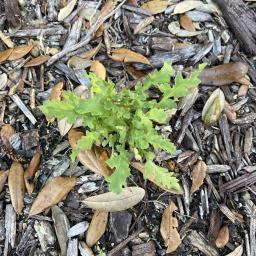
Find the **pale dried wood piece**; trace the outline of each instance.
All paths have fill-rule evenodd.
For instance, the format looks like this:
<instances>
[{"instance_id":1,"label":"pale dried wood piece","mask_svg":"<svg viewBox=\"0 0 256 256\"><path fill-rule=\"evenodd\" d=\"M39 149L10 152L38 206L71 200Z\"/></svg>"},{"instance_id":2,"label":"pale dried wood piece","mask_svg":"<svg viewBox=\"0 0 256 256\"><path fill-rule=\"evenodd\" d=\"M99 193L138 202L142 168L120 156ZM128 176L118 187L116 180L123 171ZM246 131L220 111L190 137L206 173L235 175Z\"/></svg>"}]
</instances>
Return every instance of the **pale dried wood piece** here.
<instances>
[{"instance_id":1,"label":"pale dried wood piece","mask_svg":"<svg viewBox=\"0 0 256 256\"><path fill-rule=\"evenodd\" d=\"M188 245L191 245L195 247L199 250L204 254L207 256L219 256L219 254L217 250L213 247L209 245L207 241L196 231L192 230L186 237L186 241Z\"/></svg>"},{"instance_id":2,"label":"pale dried wood piece","mask_svg":"<svg viewBox=\"0 0 256 256\"><path fill-rule=\"evenodd\" d=\"M123 5L122 8L133 12L136 13L148 16L152 16L152 12L151 14L150 12L145 10L141 8L138 8L133 6L127 5Z\"/></svg>"},{"instance_id":3,"label":"pale dried wood piece","mask_svg":"<svg viewBox=\"0 0 256 256\"><path fill-rule=\"evenodd\" d=\"M60 73L64 75L70 79L78 83L80 83L78 79L74 70L62 62L58 62L54 65L60 72Z\"/></svg>"},{"instance_id":4,"label":"pale dried wood piece","mask_svg":"<svg viewBox=\"0 0 256 256\"><path fill-rule=\"evenodd\" d=\"M226 172L232 169L231 168L229 165L221 165L215 164L217 165L208 165L207 168L207 173L221 173Z\"/></svg>"},{"instance_id":5,"label":"pale dried wood piece","mask_svg":"<svg viewBox=\"0 0 256 256\"><path fill-rule=\"evenodd\" d=\"M59 59L63 57L69 53L87 45L93 37L98 28L109 18L124 4L126 0L123 0L116 8L107 15L96 20L96 21L90 28L87 32L86 36L78 43L65 50L63 50L50 58L47 63L47 67L51 65Z\"/></svg>"},{"instance_id":6,"label":"pale dried wood piece","mask_svg":"<svg viewBox=\"0 0 256 256\"><path fill-rule=\"evenodd\" d=\"M76 238L72 238L74 239L70 239L68 245L67 252L67 256L78 256L78 239Z\"/></svg>"},{"instance_id":7,"label":"pale dried wood piece","mask_svg":"<svg viewBox=\"0 0 256 256\"><path fill-rule=\"evenodd\" d=\"M56 0L48 0L47 3L47 13L48 19L51 21L55 21L53 20L57 19L57 12L55 8L56 8Z\"/></svg>"},{"instance_id":8,"label":"pale dried wood piece","mask_svg":"<svg viewBox=\"0 0 256 256\"><path fill-rule=\"evenodd\" d=\"M31 112L25 105L18 95L16 94L12 95L10 95L10 97L20 109L24 114L31 122L34 126L37 121L33 114Z\"/></svg>"},{"instance_id":9,"label":"pale dried wood piece","mask_svg":"<svg viewBox=\"0 0 256 256\"><path fill-rule=\"evenodd\" d=\"M253 145L253 130L251 126L250 128L245 130L244 141L244 154L246 155L250 155L252 153Z\"/></svg>"},{"instance_id":10,"label":"pale dried wood piece","mask_svg":"<svg viewBox=\"0 0 256 256\"><path fill-rule=\"evenodd\" d=\"M16 252L22 254L23 250L24 251L31 239L31 236L34 231L33 227L30 225L25 229L27 230L23 233L20 241L16 248Z\"/></svg>"},{"instance_id":11,"label":"pale dried wood piece","mask_svg":"<svg viewBox=\"0 0 256 256\"><path fill-rule=\"evenodd\" d=\"M237 217L239 216L235 214L224 204L220 204L219 207L221 211L231 222L235 224L239 224L243 223L243 219L239 217Z\"/></svg>"},{"instance_id":12,"label":"pale dried wood piece","mask_svg":"<svg viewBox=\"0 0 256 256\"><path fill-rule=\"evenodd\" d=\"M50 25L46 28L24 29L16 31L18 32L12 33L7 33L8 36L13 37L19 37L17 38L26 37L38 37L41 35L45 36L58 35L62 35L67 33L68 31L63 26L59 25L55 25L51 27L51 24L48 24Z\"/></svg>"},{"instance_id":13,"label":"pale dried wood piece","mask_svg":"<svg viewBox=\"0 0 256 256\"><path fill-rule=\"evenodd\" d=\"M132 256L139 256L143 255L150 256L154 256L156 255L156 251L154 242L153 241L149 241L149 242L137 245L132 246Z\"/></svg>"},{"instance_id":14,"label":"pale dried wood piece","mask_svg":"<svg viewBox=\"0 0 256 256\"><path fill-rule=\"evenodd\" d=\"M5 239L4 252L4 256L8 256L9 254L9 244L11 245L11 249L15 247L16 233L16 214L11 204L7 204L9 205L6 205L5 214L5 228L6 232Z\"/></svg>"}]
</instances>

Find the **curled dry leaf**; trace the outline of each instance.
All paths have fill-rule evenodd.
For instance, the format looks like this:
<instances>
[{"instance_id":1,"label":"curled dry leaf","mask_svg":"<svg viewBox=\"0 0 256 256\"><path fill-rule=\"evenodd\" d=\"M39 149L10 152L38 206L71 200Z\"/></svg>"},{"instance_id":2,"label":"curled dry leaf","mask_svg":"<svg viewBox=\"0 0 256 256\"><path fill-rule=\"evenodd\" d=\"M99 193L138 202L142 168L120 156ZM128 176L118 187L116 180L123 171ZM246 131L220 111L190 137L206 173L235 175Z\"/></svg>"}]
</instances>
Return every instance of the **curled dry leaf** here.
<instances>
[{"instance_id":1,"label":"curled dry leaf","mask_svg":"<svg viewBox=\"0 0 256 256\"><path fill-rule=\"evenodd\" d=\"M25 193L24 175L24 171L21 164L17 162L13 162L10 169L8 179L8 183L10 194L12 205L17 214L21 213L21 212L24 207L24 203L23 201Z\"/></svg>"},{"instance_id":2,"label":"curled dry leaf","mask_svg":"<svg viewBox=\"0 0 256 256\"><path fill-rule=\"evenodd\" d=\"M71 124L67 122L67 118L65 118L59 121L58 122L58 129L61 135L61 136L65 136L69 131L72 127L72 124Z\"/></svg>"},{"instance_id":3,"label":"curled dry leaf","mask_svg":"<svg viewBox=\"0 0 256 256\"><path fill-rule=\"evenodd\" d=\"M193 193L198 190L203 183L206 176L207 168L207 166L204 161L200 160L199 160L194 167L192 173L192 182L191 193Z\"/></svg>"},{"instance_id":4,"label":"curled dry leaf","mask_svg":"<svg viewBox=\"0 0 256 256\"><path fill-rule=\"evenodd\" d=\"M112 212L125 210L132 207L138 203L142 200L145 194L145 190L141 188L137 187L128 187L123 189L122 193L118 194L113 193L109 192L95 196L90 197L82 201L86 206L95 210L105 211L108 212Z\"/></svg>"},{"instance_id":5,"label":"curled dry leaf","mask_svg":"<svg viewBox=\"0 0 256 256\"><path fill-rule=\"evenodd\" d=\"M50 57L49 55L42 55L40 56L39 56L35 58L32 59L23 66L25 67L32 67L41 65L47 61Z\"/></svg>"},{"instance_id":6,"label":"curled dry leaf","mask_svg":"<svg viewBox=\"0 0 256 256\"><path fill-rule=\"evenodd\" d=\"M222 248L228 243L229 239L229 230L228 226L223 226L219 231L215 243L218 248Z\"/></svg>"},{"instance_id":7,"label":"curled dry leaf","mask_svg":"<svg viewBox=\"0 0 256 256\"><path fill-rule=\"evenodd\" d=\"M211 126L215 124L219 119L224 108L225 101L225 97L224 94L221 89L220 90L219 88L214 91L206 102L203 109L202 114L202 119L205 125L207 126Z\"/></svg>"},{"instance_id":8,"label":"curled dry leaf","mask_svg":"<svg viewBox=\"0 0 256 256\"><path fill-rule=\"evenodd\" d=\"M94 145L91 150L88 150L80 151L77 158L81 163L89 169L97 174L104 176L109 176L112 174L112 170L109 168L105 162L108 160L108 155L106 151L99 147L95 145ZM84 134L80 131L76 129L71 129L68 134L68 139L72 149L76 149L77 142Z\"/></svg>"},{"instance_id":9,"label":"curled dry leaf","mask_svg":"<svg viewBox=\"0 0 256 256\"><path fill-rule=\"evenodd\" d=\"M9 49L8 49L0 52L0 63L8 59L11 54L13 50L13 48Z\"/></svg>"},{"instance_id":10,"label":"curled dry leaf","mask_svg":"<svg viewBox=\"0 0 256 256\"><path fill-rule=\"evenodd\" d=\"M186 15L181 15L179 21L182 28L186 30L191 32L195 32L196 30L194 25L191 19Z\"/></svg>"},{"instance_id":11,"label":"curled dry leaf","mask_svg":"<svg viewBox=\"0 0 256 256\"><path fill-rule=\"evenodd\" d=\"M121 49L115 49L111 51L112 55L108 56L112 59L116 61L127 62L136 62L146 64L150 64L149 60L145 57L139 53L137 53L128 49L124 48L119 48Z\"/></svg>"},{"instance_id":12,"label":"curled dry leaf","mask_svg":"<svg viewBox=\"0 0 256 256\"><path fill-rule=\"evenodd\" d=\"M91 246L95 245L105 232L107 224L108 218L108 212L105 212L96 210L93 216L88 230L86 234L86 243L89 247L93 247Z\"/></svg>"},{"instance_id":13,"label":"curled dry leaf","mask_svg":"<svg viewBox=\"0 0 256 256\"><path fill-rule=\"evenodd\" d=\"M242 245L238 245L240 246L236 247L234 251L230 253L225 255L226 256L242 256L243 254L243 246Z\"/></svg>"},{"instance_id":14,"label":"curled dry leaf","mask_svg":"<svg viewBox=\"0 0 256 256\"><path fill-rule=\"evenodd\" d=\"M73 10L77 2L77 0L71 0L66 6L61 9L60 10L58 16L58 21L63 21L66 17L70 15L70 14Z\"/></svg>"},{"instance_id":15,"label":"curled dry leaf","mask_svg":"<svg viewBox=\"0 0 256 256\"><path fill-rule=\"evenodd\" d=\"M58 83L54 85L48 98L48 100L59 100L61 99L61 95L64 84L63 82L58 82Z\"/></svg>"},{"instance_id":16,"label":"curled dry leaf","mask_svg":"<svg viewBox=\"0 0 256 256\"><path fill-rule=\"evenodd\" d=\"M1 129L0 136L3 143L6 148L10 150L12 147L9 141L10 137L14 134L15 134L15 131L13 127L9 124L4 124Z\"/></svg>"},{"instance_id":17,"label":"curled dry leaf","mask_svg":"<svg viewBox=\"0 0 256 256\"><path fill-rule=\"evenodd\" d=\"M96 47L79 55L79 57L87 59L90 59L96 55L99 51L102 46L102 45L101 41Z\"/></svg>"},{"instance_id":18,"label":"curled dry leaf","mask_svg":"<svg viewBox=\"0 0 256 256\"><path fill-rule=\"evenodd\" d=\"M80 57L74 56L70 58L68 62L68 66L69 66L75 69L85 69L91 66L91 60L85 59Z\"/></svg>"},{"instance_id":19,"label":"curled dry leaf","mask_svg":"<svg viewBox=\"0 0 256 256\"><path fill-rule=\"evenodd\" d=\"M248 71L248 66L241 62L232 62L225 64L219 65L215 67L204 69L201 73L199 77L201 81L202 84L213 85L220 86L230 84L230 83L238 81L246 75Z\"/></svg>"},{"instance_id":20,"label":"curled dry leaf","mask_svg":"<svg viewBox=\"0 0 256 256\"><path fill-rule=\"evenodd\" d=\"M41 155L41 154L37 152L37 153L34 154L33 158L32 158L28 167L24 173L24 179L26 188L29 194L31 194L33 192L34 188L34 184L33 180L34 176L40 165Z\"/></svg>"},{"instance_id":21,"label":"curled dry leaf","mask_svg":"<svg viewBox=\"0 0 256 256\"><path fill-rule=\"evenodd\" d=\"M180 14L184 13L196 8L200 7L202 4L202 2L201 1L197 1L189 0L187 1L183 1L177 4L174 9L173 14L173 15Z\"/></svg>"},{"instance_id":22,"label":"curled dry leaf","mask_svg":"<svg viewBox=\"0 0 256 256\"><path fill-rule=\"evenodd\" d=\"M196 36L202 33L202 31L189 31L182 29L180 29L180 25L178 21L173 21L175 22L171 22L168 26L168 30L173 34L180 37L191 37Z\"/></svg>"},{"instance_id":23,"label":"curled dry leaf","mask_svg":"<svg viewBox=\"0 0 256 256\"><path fill-rule=\"evenodd\" d=\"M8 58L8 60L17 60L23 57L31 51L33 47L33 45L24 45L16 47L12 50L12 51Z\"/></svg>"},{"instance_id":24,"label":"curled dry leaf","mask_svg":"<svg viewBox=\"0 0 256 256\"><path fill-rule=\"evenodd\" d=\"M66 255L67 247L68 236L67 235L68 231L70 228L69 220L68 219L64 212L57 206L56 205L51 208L52 212L52 218L54 222L54 226L56 234L61 251L61 255L64 256Z\"/></svg>"},{"instance_id":25,"label":"curled dry leaf","mask_svg":"<svg viewBox=\"0 0 256 256\"><path fill-rule=\"evenodd\" d=\"M0 90L3 90L5 87L7 83L8 79L7 75L5 74L7 73L4 73L0 75Z\"/></svg>"},{"instance_id":26,"label":"curled dry leaf","mask_svg":"<svg viewBox=\"0 0 256 256\"><path fill-rule=\"evenodd\" d=\"M94 72L97 76L103 80L107 79L106 78L106 70L103 64L100 62L96 60L97 61L93 61L90 68L90 71Z\"/></svg>"},{"instance_id":27,"label":"curled dry leaf","mask_svg":"<svg viewBox=\"0 0 256 256\"><path fill-rule=\"evenodd\" d=\"M0 171L0 193L1 193L3 189L8 176L9 171Z\"/></svg>"},{"instance_id":28,"label":"curled dry leaf","mask_svg":"<svg viewBox=\"0 0 256 256\"><path fill-rule=\"evenodd\" d=\"M154 17L153 16L149 16L151 17L148 17L142 20L138 23L134 29L134 34L136 34L140 33L140 32L154 21Z\"/></svg>"},{"instance_id":29,"label":"curled dry leaf","mask_svg":"<svg viewBox=\"0 0 256 256\"><path fill-rule=\"evenodd\" d=\"M176 206L172 201L171 203L164 211L162 217L160 228L160 232L164 240L165 244L167 248L166 253L170 253L175 251L181 243L181 239L179 234L177 230L178 225L178 221L177 218L172 216L174 211L178 209L177 208Z\"/></svg>"},{"instance_id":30,"label":"curled dry leaf","mask_svg":"<svg viewBox=\"0 0 256 256\"><path fill-rule=\"evenodd\" d=\"M37 196L37 197L33 203L29 213L29 217L30 216L41 213L42 212L48 208L60 202L70 191L75 185L76 183L76 178L74 177L54 177L54 178L47 182L46 184Z\"/></svg>"},{"instance_id":31,"label":"curled dry leaf","mask_svg":"<svg viewBox=\"0 0 256 256\"><path fill-rule=\"evenodd\" d=\"M170 3L170 1L164 0L151 0L153 1L149 1L143 4L142 4L141 8L153 14L153 15L158 14L164 12Z\"/></svg>"},{"instance_id":32,"label":"curled dry leaf","mask_svg":"<svg viewBox=\"0 0 256 256\"><path fill-rule=\"evenodd\" d=\"M180 185L180 190L169 189L160 184L156 184L155 181L154 177L150 176L146 178L151 181L153 183L160 187L164 190L169 192L173 194L181 194L179 195L183 194L183 190ZM144 173L144 165L142 163L138 162L133 162L132 161L131 166L142 173Z\"/></svg>"}]
</instances>

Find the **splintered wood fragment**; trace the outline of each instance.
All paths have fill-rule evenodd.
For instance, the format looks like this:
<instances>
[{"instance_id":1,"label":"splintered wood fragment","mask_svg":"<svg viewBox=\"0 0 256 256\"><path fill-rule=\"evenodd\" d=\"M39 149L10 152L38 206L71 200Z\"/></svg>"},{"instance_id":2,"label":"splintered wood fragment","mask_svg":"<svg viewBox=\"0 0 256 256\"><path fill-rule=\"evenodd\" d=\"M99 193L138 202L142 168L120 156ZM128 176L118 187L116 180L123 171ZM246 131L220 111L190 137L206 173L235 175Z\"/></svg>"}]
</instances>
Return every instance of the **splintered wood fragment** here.
<instances>
[{"instance_id":1,"label":"splintered wood fragment","mask_svg":"<svg viewBox=\"0 0 256 256\"><path fill-rule=\"evenodd\" d=\"M23 233L19 243L16 248L17 255L18 254L22 254L28 246L30 241L31 241L31 237L34 232L34 230L32 226L30 224L26 229L25 233L24 231Z\"/></svg>"},{"instance_id":2,"label":"splintered wood fragment","mask_svg":"<svg viewBox=\"0 0 256 256\"><path fill-rule=\"evenodd\" d=\"M34 29L18 30L17 32L13 33L7 33L6 35L11 37L15 37L19 38L24 37L39 37L41 33L42 34L45 36L58 35L62 35L67 33L67 29L60 25L55 25L57 26L50 26L46 28Z\"/></svg>"},{"instance_id":3,"label":"splintered wood fragment","mask_svg":"<svg viewBox=\"0 0 256 256\"><path fill-rule=\"evenodd\" d=\"M219 207L220 211L233 223L236 224L240 224L244 222L243 217L238 214L236 214L232 211L224 204L220 204Z\"/></svg>"},{"instance_id":4,"label":"splintered wood fragment","mask_svg":"<svg viewBox=\"0 0 256 256\"><path fill-rule=\"evenodd\" d=\"M207 173L221 173L229 171L232 168L228 165L208 165L207 168Z\"/></svg>"},{"instance_id":5,"label":"splintered wood fragment","mask_svg":"<svg viewBox=\"0 0 256 256\"><path fill-rule=\"evenodd\" d=\"M134 256L138 256L143 255L152 256L156 255L156 251L155 246L153 241L149 241L149 242L137 245L132 246L132 255Z\"/></svg>"},{"instance_id":6,"label":"splintered wood fragment","mask_svg":"<svg viewBox=\"0 0 256 256\"><path fill-rule=\"evenodd\" d=\"M11 246L11 248L14 248L15 244L16 236L16 214L11 204L7 204L9 205L6 205L5 214L5 227L6 233L5 237L4 254L2 255L7 256L9 255L9 243Z\"/></svg>"},{"instance_id":7,"label":"splintered wood fragment","mask_svg":"<svg viewBox=\"0 0 256 256\"><path fill-rule=\"evenodd\" d=\"M256 28L256 15L254 11L248 7L248 5L241 0L216 0L223 14L223 17L234 33L244 51L249 54L254 55L256 54L256 36L255 32Z\"/></svg>"},{"instance_id":8,"label":"splintered wood fragment","mask_svg":"<svg viewBox=\"0 0 256 256\"><path fill-rule=\"evenodd\" d=\"M253 173L247 173L237 178L232 180L225 183L220 187L220 191L223 192L233 192L241 189L252 185L252 184L256 183L256 172L251 172Z\"/></svg>"},{"instance_id":9,"label":"splintered wood fragment","mask_svg":"<svg viewBox=\"0 0 256 256\"><path fill-rule=\"evenodd\" d=\"M251 113L249 114L248 114L244 116L233 121L234 124L242 125L247 124L253 123L255 121L256 117L256 113Z\"/></svg>"},{"instance_id":10,"label":"splintered wood fragment","mask_svg":"<svg viewBox=\"0 0 256 256\"><path fill-rule=\"evenodd\" d=\"M20 24L21 14L19 6L19 4L18 0L13 0L9 1L4 1L5 5L5 15L8 22L8 25L15 28L16 26L17 28Z\"/></svg>"},{"instance_id":11,"label":"splintered wood fragment","mask_svg":"<svg viewBox=\"0 0 256 256\"><path fill-rule=\"evenodd\" d=\"M62 62L58 62L54 65L61 73L61 74L65 75L65 76L74 81L80 84L79 80L78 79L74 70Z\"/></svg>"},{"instance_id":12,"label":"splintered wood fragment","mask_svg":"<svg viewBox=\"0 0 256 256\"><path fill-rule=\"evenodd\" d=\"M210 217L210 223L208 233L208 238L209 242L213 247L215 244L215 242L218 235L218 232L221 226L221 219L220 210L215 208L213 208Z\"/></svg>"},{"instance_id":13,"label":"splintered wood fragment","mask_svg":"<svg viewBox=\"0 0 256 256\"><path fill-rule=\"evenodd\" d=\"M208 244L208 243L198 232L193 230L186 236L186 243L195 247L205 255L208 256L219 256L219 254L217 250L212 246Z\"/></svg>"},{"instance_id":14,"label":"splintered wood fragment","mask_svg":"<svg viewBox=\"0 0 256 256\"><path fill-rule=\"evenodd\" d=\"M20 109L24 114L31 122L34 126L37 121L33 114L31 112L25 105L18 95L16 94L12 95L10 95L10 97L13 101Z\"/></svg>"}]
</instances>

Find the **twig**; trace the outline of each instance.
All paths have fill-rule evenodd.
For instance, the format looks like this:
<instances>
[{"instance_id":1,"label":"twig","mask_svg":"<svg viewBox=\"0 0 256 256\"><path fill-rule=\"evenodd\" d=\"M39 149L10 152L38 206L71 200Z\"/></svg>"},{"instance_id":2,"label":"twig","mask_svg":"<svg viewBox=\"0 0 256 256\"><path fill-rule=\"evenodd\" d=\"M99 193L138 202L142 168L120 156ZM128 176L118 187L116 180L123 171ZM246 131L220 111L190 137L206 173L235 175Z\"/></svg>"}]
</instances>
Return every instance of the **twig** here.
<instances>
[{"instance_id":1,"label":"twig","mask_svg":"<svg viewBox=\"0 0 256 256\"><path fill-rule=\"evenodd\" d=\"M117 7L106 16L96 21L92 27L88 30L87 34L84 39L84 40L72 46L67 49L61 51L50 58L47 63L47 67L51 65L59 59L63 57L69 53L78 49L79 48L83 47L87 44L89 43L89 42L93 37L96 30L109 18L127 1L125 0L123 0Z\"/></svg>"},{"instance_id":2,"label":"twig","mask_svg":"<svg viewBox=\"0 0 256 256\"><path fill-rule=\"evenodd\" d=\"M123 241L120 243L114 248L109 252L108 251L107 256L112 256L114 255L124 247L125 247L127 243L128 243L133 239L140 233L143 231L143 228L140 229L131 235Z\"/></svg>"}]
</instances>

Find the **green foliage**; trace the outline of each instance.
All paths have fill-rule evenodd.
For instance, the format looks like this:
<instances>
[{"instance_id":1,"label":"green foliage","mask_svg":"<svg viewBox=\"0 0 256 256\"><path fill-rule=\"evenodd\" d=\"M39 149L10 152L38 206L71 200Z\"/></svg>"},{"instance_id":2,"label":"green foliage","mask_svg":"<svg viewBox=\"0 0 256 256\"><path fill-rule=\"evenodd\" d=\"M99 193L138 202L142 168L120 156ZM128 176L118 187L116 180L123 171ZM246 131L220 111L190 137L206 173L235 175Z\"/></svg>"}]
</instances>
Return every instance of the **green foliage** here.
<instances>
[{"instance_id":1,"label":"green foliage","mask_svg":"<svg viewBox=\"0 0 256 256\"><path fill-rule=\"evenodd\" d=\"M145 161L145 168L144 177L154 177L155 182L160 185L172 189L179 189L178 180L167 169L157 166L153 161L155 157L154 150L164 150L171 154L175 153L175 145L168 139L163 138L154 128L154 122L161 124L165 124L167 117L166 110L176 107L176 103L179 98L188 94L191 88L196 86L201 82L198 78L199 72L203 69L204 65L199 66L198 70L193 71L189 78L183 78L181 74L176 76L174 86L169 85L174 72L170 64L166 63L159 71L156 71L145 77L143 82L137 83L134 90L123 90L118 93L112 81L104 81L100 79L93 73L89 74L91 82L90 92L91 94L88 99L82 99L71 92L63 92L61 101L56 100L46 101L41 108L44 114L49 117L54 117L59 120L66 117L69 123L73 124L78 119L82 119L83 124L86 129L86 135L81 138L78 143L77 148L73 153L73 158L81 150L90 149L94 143L112 149L112 153L107 163L114 171L112 175L107 178L110 190L116 193L121 192L122 188L125 184L127 178L130 174L130 169L129 164L131 159L135 158ZM159 90L160 99L150 99L150 90Z\"/></svg>"}]
</instances>

